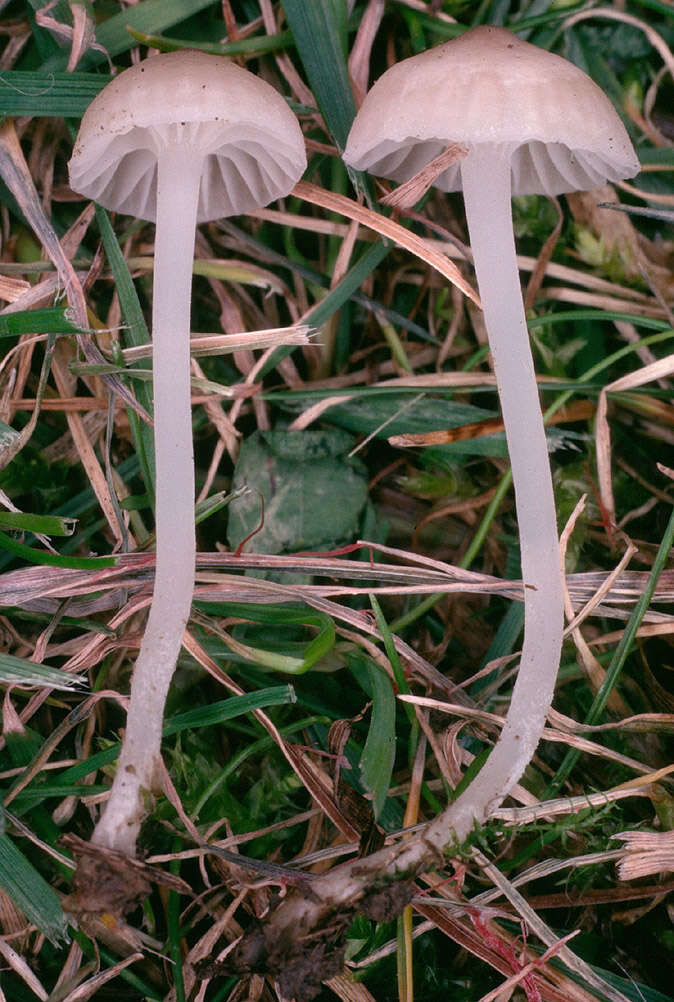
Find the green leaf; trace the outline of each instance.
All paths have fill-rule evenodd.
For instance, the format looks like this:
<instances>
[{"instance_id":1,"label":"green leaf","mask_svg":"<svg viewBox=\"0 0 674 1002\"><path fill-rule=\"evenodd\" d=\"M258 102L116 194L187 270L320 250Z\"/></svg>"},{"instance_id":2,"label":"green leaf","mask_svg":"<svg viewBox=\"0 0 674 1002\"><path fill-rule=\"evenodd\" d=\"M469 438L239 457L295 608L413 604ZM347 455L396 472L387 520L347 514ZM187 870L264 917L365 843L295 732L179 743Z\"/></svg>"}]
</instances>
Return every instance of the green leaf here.
<instances>
[{"instance_id":1,"label":"green leaf","mask_svg":"<svg viewBox=\"0 0 674 1002\"><path fill-rule=\"evenodd\" d=\"M533 331L551 324L567 323L575 324L581 321L598 321L610 323L622 322L631 323L635 326L654 330L665 333L671 332L672 328L666 321L631 313L593 309L576 309L546 314L529 318L526 323L529 330Z\"/></svg>"},{"instance_id":2,"label":"green leaf","mask_svg":"<svg viewBox=\"0 0 674 1002\"><path fill-rule=\"evenodd\" d=\"M17 794L12 803L18 814L35 804L49 798L57 798L61 800L66 797L71 797L79 798L85 796L102 795L108 792L109 787L103 784L82 786L78 784L46 783L27 787Z\"/></svg>"},{"instance_id":3,"label":"green leaf","mask_svg":"<svg viewBox=\"0 0 674 1002\"><path fill-rule=\"evenodd\" d=\"M27 685L51 688L66 691L80 688L85 684L80 677L67 674L58 669L46 665L42 665L4 653L0 653L0 682L6 684Z\"/></svg>"},{"instance_id":4,"label":"green leaf","mask_svg":"<svg viewBox=\"0 0 674 1002\"><path fill-rule=\"evenodd\" d=\"M56 945L67 938L67 920L57 895L6 834L0 834L0 886L31 923Z\"/></svg>"},{"instance_id":5,"label":"green leaf","mask_svg":"<svg viewBox=\"0 0 674 1002\"><path fill-rule=\"evenodd\" d=\"M9 452L16 444L17 440L21 437L20 432L17 431L3 421L0 421L0 457L5 451Z\"/></svg>"},{"instance_id":6,"label":"green leaf","mask_svg":"<svg viewBox=\"0 0 674 1002\"><path fill-rule=\"evenodd\" d=\"M374 613L378 628L383 638L385 650L393 672L399 692L404 693L409 693L409 689L391 631L378 601L374 595L370 595L370 602ZM410 721L415 719L414 709L410 706Z\"/></svg>"},{"instance_id":7,"label":"green leaf","mask_svg":"<svg viewBox=\"0 0 674 1002\"><path fill-rule=\"evenodd\" d=\"M642 165L651 164L656 164L670 166L674 167L674 146L670 146L664 147L654 147L640 146L639 151L639 158Z\"/></svg>"},{"instance_id":8,"label":"green leaf","mask_svg":"<svg viewBox=\"0 0 674 1002\"><path fill-rule=\"evenodd\" d=\"M349 81L345 54L347 14L346 0L282 0L283 7L312 90L324 119L340 150L344 149L346 141L355 113L355 105Z\"/></svg>"},{"instance_id":9,"label":"green leaf","mask_svg":"<svg viewBox=\"0 0 674 1002\"><path fill-rule=\"evenodd\" d=\"M230 491L219 491L198 502L195 507L195 523L200 524L208 519L229 505L235 498L246 492L240 492L236 494Z\"/></svg>"},{"instance_id":10,"label":"green leaf","mask_svg":"<svg viewBox=\"0 0 674 1002\"><path fill-rule=\"evenodd\" d=\"M672 1002L672 994L668 995L652 987L632 978L624 978L593 963L590 968L610 985L620 991L625 997L633 1002ZM580 976L571 971L567 971L568 976L577 983L582 985L583 981Z\"/></svg>"},{"instance_id":11,"label":"green leaf","mask_svg":"<svg viewBox=\"0 0 674 1002\"><path fill-rule=\"evenodd\" d=\"M238 490L247 485L251 490L229 506L228 531L229 544L235 549L260 525L264 498L264 521L251 544L257 553L274 553L311 549L328 549L356 534L360 515L367 500L367 482L359 464L343 455L352 440L337 429L325 431L297 431L256 432L244 442L235 469L233 489Z\"/></svg>"}]
</instances>

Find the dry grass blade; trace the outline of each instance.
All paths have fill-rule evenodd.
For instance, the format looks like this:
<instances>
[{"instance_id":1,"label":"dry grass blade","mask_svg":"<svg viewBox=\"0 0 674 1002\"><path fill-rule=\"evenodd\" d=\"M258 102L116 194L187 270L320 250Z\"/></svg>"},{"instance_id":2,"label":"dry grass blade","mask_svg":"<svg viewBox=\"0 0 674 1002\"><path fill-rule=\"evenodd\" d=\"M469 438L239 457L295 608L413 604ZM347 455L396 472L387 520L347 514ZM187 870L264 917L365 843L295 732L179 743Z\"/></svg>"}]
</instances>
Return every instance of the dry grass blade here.
<instances>
[{"instance_id":1,"label":"dry grass blade","mask_svg":"<svg viewBox=\"0 0 674 1002\"><path fill-rule=\"evenodd\" d=\"M199 257L193 262L192 271L195 276L203 276L241 284L263 289L268 292L283 295L288 295L288 289L279 277L267 269L257 265L235 259L227 259L204 257ZM127 262L129 269L135 273L140 272L152 273L154 266L154 257L148 256L129 257Z\"/></svg>"},{"instance_id":2,"label":"dry grass blade","mask_svg":"<svg viewBox=\"0 0 674 1002\"><path fill-rule=\"evenodd\" d=\"M4 796L4 803L7 807L42 769L54 750L70 731L79 724L87 717L90 711L100 700L114 694L107 691L102 691L87 698L84 703L69 715L65 719L49 736L44 742L39 750L11 786ZM41 695L41 700L46 697L46 692ZM24 724L26 716L25 712L23 716Z\"/></svg>"},{"instance_id":3,"label":"dry grass blade","mask_svg":"<svg viewBox=\"0 0 674 1002\"><path fill-rule=\"evenodd\" d=\"M17 951L16 952L3 936L0 936L0 953L9 969L17 974L19 978L23 981L32 993L42 1002L46 1002L48 994L30 967Z\"/></svg>"},{"instance_id":4,"label":"dry grass blade","mask_svg":"<svg viewBox=\"0 0 674 1002\"><path fill-rule=\"evenodd\" d=\"M498 808L492 816L512 825L526 824L543 817L552 817L573 814L592 806L602 807L609 803L632 797L647 797L651 794L648 788L653 780L652 775L635 779L632 786L605 791L555 799L538 803L532 806L512 808Z\"/></svg>"},{"instance_id":5,"label":"dry grass blade","mask_svg":"<svg viewBox=\"0 0 674 1002\"><path fill-rule=\"evenodd\" d=\"M372 46L385 11L385 0L369 0L358 29L348 60L349 75L353 86L357 105L359 106L367 91L370 68L370 61Z\"/></svg>"},{"instance_id":6,"label":"dry grass blade","mask_svg":"<svg viewBox=\"0 0 674 1002\"><path fill-rule=\"evenodd\" d=\"M113 534L117 545L121 544L123 537L123 530L119 522L116 509L105 474L96 455L92 441L82 418L76 411L67 410L68 427L76 449L107 522ZM71 397L75 382L67 368L68 361L63 352L61 344L57 344L52 361L52 370L58 391L62 397Z\"/></svg>"},{"instance_id":7,"label":"dry grass blade","mask_svg":"<svg viewBox=\"0 0 674 1002\"><path fill-rule=\"evenodd\" d=\"M412 566L401 564L368 563L330 556L214 553L197 554L197 584L200 597L264 602L321 600L339 595L458 593L491 594L522 600L523 590L522 582L474 572L412 553L364 541L358 547L389 552L411 562ZM45 567L28 567L0 575L0 600L9 605L23 606L38 602L42 608L53 609L53 600L101 593L97 599L85 598L84 603L76 607L78 614L117 607L122 589L145 589L152 581L155 559L153 554L136 553L118 556L115 567L92 571ZM611 586L599 605L591 610L594 614L624 619L641 594L648 576L647 572L623 571L616 579L613 572L581 572L568 576L569 593L575 608L590 603L609 579ZM360 587L349 583L328 585L316 584L290 586L251 577L241 579L238 571L255 570L295 573L364 582ZM674 571L664 571L654 594L653 604L674 602ZM361 628L365 620L362 614L329 603ZM644 618L661 624L664 614L652 610ZM668 625L671 617L664 617Z\"/></svg>"},{"instance_id":8,"label":"dry grass blade","mask_svg":"<svg viewBox=\"0 0 674 1002\"><path fill-rule=\"evenodd\" d=\"M106 51L95 42L95 27L93 17L83 5L77 5L72 11L73 23L72 27L48 14L56 4L48 3L35 12L35 22L45 29L60 42L71 46L67 67L67 72L73 72L87 49L91 47L107 56Z\"/></svg>"},{"instance_id":9,"label":"dry grass blade","mask_svg":"<svg viewBox=\"0 0 674 1002\"><path fill-rule=\"evenodd\" d=\"M611 472L611 445L610 432L607 415L608 393L634 389L674 373L674 354L642 367L637 371L614 381L602 388L598 399L595 434L597 458L597 467L601 500L611 527L616 527L616 515Z\"/></svg>"},{"instance_id":10,"label":"dry grass blade","mask_svg":"<svg viewBox=\"0 0 674 1002\"><path fill-rule=\"evenodd\" d=\"M482 996L479 1002L494 1002L506 993L510 993L513 989L529 978L533 972L543 967L547 961L558 954L563 947L581 931L577 930L561 938L540 957L531 961L495 989Z\"/></svg>"},{"instance_id":11,"label":"dry grass blade","mask_svg":"<svg viewBox=\"0 0 674 1002\"><path fill-rule=\"evenodd\" d=\"M529 927L548 948L559 946L559 939L551 929L541 920L536 912L503 874L477 849L472 849L472 856L485 874L501 891ZM595 973L592 967L562 944L557 951L557 955L569 969L580 976L586 984L613 1002L628 1002L627 997Z\"/></svg>"},{"instance_id":12,"label":"dry grass blade","mask_svg":"<svg viewBox=\"0 0 674 1002\"><path fill-rule=\"evenodd\" d=\"M328 987L344 1002L375 1002L375 998L370 992L364 984L354 981L347 975L339 975L325 982Z\"/></svg>"},{"instance_id":13,"label":"dry grass blade","mask_svg":"<svg viewBox=\"0 0 674 1002\"><path fill-rule=\"evenodd\" d=\"M408 209L413 207L427 192L445 170L461 160L468 154L468 148L460 144L453 144L433 159L419 172L385 196L380 199L381 204L400 209Z\"/></svg>"},{"instance_id":14,"label":"dry grass blade","mask_svg":"<svg viewBox=\"0 0 674 1002\"><path fill-rule=\"evenodd\" d=\"M400 0L398 1L412 10L420 12L427 16L433 17L439 21L448 24L457 24L456 19L450 15L438 9L439 4L431 0L430 4L423 0Z\"/></svg>"},{"instance_id":15,"label":"dry grass blade","mask_svg":"<svg viewBox=\"0 0 674 1002\"><path fill-rule=\"evenodd\" d=\"M0 126L0 175L9 189L56 269L76 326L83 329L88 329L88 309L80 280L62 246L53 227L45 213L26 161L12 120L6 117ZM106 377L106 381L122 399L147 419L146 414L126 387L115 377ZM78 336L78 342L87 360L96 364L103 361L103 356L89 338ZM37 286L32 294L39 303L44 295L49 296L53 293L53 283L49 281ZM28 308L28 303L21 307L20 300L11 305L15 308Z\"/></svg>"},{"instance_id":16,"label":"dry grass blade","mask_svg":"<svg viewBox=\"0 0 674 1002\"><path fill-rule=\"evenodd\" d=\"M192 335L190 339L190 351L193 356L214 356L226 354L243 349L263 349L291 345L308 345L312 343L309 336L311 328L306 325L296 325L289 327L247 332L239 334L202 334ZM121 353L125 363L130 364L139 360L152 357L152 345L143 345L135 347L123 349Z\"/></svg>"},{"instance_id":17,"label":"dry grass blade","mask_svg":"<svg viewBox=\"0 0 674 1002\"><path fill-rule=\"evenodd\" d=\"M638 197L643 200L669 206L674 206L674 195L669 195L646 191L638 187L622 181L618 186L627 193Z\"/></svg>"},{"instance_id":18,"label":"dry grass blade","mask_svg":"<svg viewBox=\"0 0 674 1002\"><path fill-rule=\"evenodd\" d=\"M580 611L574 615L569 590L567 584L567 594L569 594L569 606L570 620L566 632L571 632L599 607L605 598L611 594L612 590L619 582L632 558L638 552L637 547L630 543L616 567L606 575L604 579L590 599L586 601Z\"/></svg>"},{"instance_id":19,"label":"dry grass blade","mask_svg":"<svg viewBox=\"0 0 674 1002\"><path fill-rule=\"evenodd\" d=\"M574 612L565 576L563 585L564 595L565 617L570 621L566 631L571 634L579 654L580 662L595 693L599 690L605 678L606 673L597 659L592 653L579 628L580 622L591 612L591 608L599 604L604 595L611 589L608 583L604 592L599 591L578 615L574 617ZM560 536L560 555L562 566L566 567L566 556L568 542L578 519L585 508L586 495L583 495L577 504ZM612 712L625 714L629 712L627 706L618 692L613 691L608 704ZM637 548L630 546L614 573L613 581L627 565Z\"/></svg>"},{"instance_id":20,"label":"dry grass blade","mask_svg":"<svg viewBox=\"0 0 674 1002\"><path fill-rule=\"evenodd\" d=\"M547 277L566 284L557 288L556 294L573 301L574 289L568 289L567 285L583 287L610 298L606 302L618 301L632 305L628 310L636 305L635 312L661 317L667 315L661 305L653 303L652 297L640 290L596 274L554 261L546 263L545 273ZM331 220L272 209L262 209L248 214L253 218L270 221L282 225L287 225L297 230L342 237L346 234L346 225ZM466 259L469 249L464 253L459 251L455 245L446 240L427 237L425 243L451 258ZM519 254L516 260L521 271L535 273L541 259ZM549 289L545 287L545 295L549 295ZM442 373L447 376L455 373ZM455 375L467 375L462 372Z\"/></svg>"},{"instance_id":21,"label":"dry grass blade","mask_svg":"<svg viewBox=\"0 0 674 1002\"><path fill-rule=\"evenodd\" d=\"M658 319L667 319L667 312L656 300L650 299L646 301L608 294L592 293L566 287L550 286L545 286L545 299L560 303L570 303L580 307L595 309L610 312L629 313L635 316Z\"/></svg>"},{"instance_id":22,"label":"dry grass blade","mask_svg":"<svg viewBox=\"0 0 674 1002\"><path fill-rule=\"evenodd\" d=\"M573 733L600 733L618 729L648 732L660 729L668 730L674 727L674 715L670 713L658 713L636 714L603 724L596 724L592 725L579 723L553 709L549 715L550 723L562 732Z\"/></svg>"},{"instance_id":23,"label":"dry grass blade","mask_svg":"<svg viewBox=\"0 0 674 1002\"><path fill-rule=\"evenodd\" d=\"M492 967L506 978L512 974L512 967L504 957L492 946L486 943L484 932L474 928L470 923L454 917L443 907L417 902L414 906L416 912L427 918L431 924L464 949ZM588 995L578 989L572 990L566 995L537 974L533 975L536 989L544 1002L579 1002L588 1002Z\"/></svg>"},{"instance_id":24,"label":"dry grass blade","mask_svg":"<svg viewBox=\"0 0 674 1002\"><path fill-rule=\"evenodd\" d=\"M82 328L87 328L87 310L86 303L79 280L70 262L65 255L54 230L45 214L22 151L12 119L5 119L0 128L0 174L17 201L21 209L56 268L63 284L67 300L73 311L75 323Z\"/></svg>"},{"instance_id":25,"label":"dry grass blade","mask_svg":"<svg viewBox=\"0 0 674 1002\"><path fill-rule=\"evenodd\" d=\"M391 436L387 439L390 445L403 448L448 444L453 442L468 441L472 439L505 432L502 420L494 419L464 425L451 429L420 433L410 433ZM561 408L550 418L546 421L546 425L555 425L590 418L594 415L595 407L591 401L576 401L567 407Z\"/></svg>"},{"instance_id":26,"label":"dry grass blade","mask_svg":"<svg viewBox=\"0 0 674 1002\"><path fill-rule=\"evenodd\" d=\"M307 182L299 182L295 187L293 194L306 201L359 222L402 247L432 267L463 292L466 296L479 306L479 295L466 280L453 262L433 248L428 242L389 219L363 206L344 196L332 193Z\"/></svg>"},{"instance_id":27,"label":"dry grass blade","mask_svg":"<svg viewBox=\"0 0 674 1002\"><path fill-rule=\"evenodd\" d=\"M322 774L308 757L285 740L269 716L263 710L257 709L252 713L272 738L293 770L325 812L346 837L353 840L358 838L358 833L340 811L331 792L326 785ZM184 642L185 647L200 664L217 680L235 695L243 695L245 691L218 666L192 634L186 630Z\"/></svg>"},{"instance_id":28,"label":"dry grass blade","mask_svg":"<svg viewBox=\"0 0 674 1002\"><path fill-rule=\"evenodd\" d=\"M131 965L144 958L142 951L132 954L96 975L88 979L63 997L62 1002L86 1002L95 996L104 985L118 977L121 972Z\"/></svg>"},{"instance_id":29,"label":"dry grass blade","mask_svg":"<svg viewBox=\"0 0 674 1002\"><path fill-rule=\"evenodd\" d=\"M524 301L525 313L529 313L533 308L549 264L562 231L564 216L558 199L551 196L550 200L557 211L557 221L552 231L545 241L543 245L535 266L532 272L525 292Z\"/></svg>"},{"instance_id":30,"label":"dry grass blade","mask_svg":"<svg viewBox=\"0 0 674 1002\"><path fill-rule=\"evenodd\" d=\"M617 867L619 879L624 880L636 879L656 873L667 873L674 872L674 832L657 832L631 831L619 833L611 837L622 840L621 855Z\"/></svg>"},{"instance_id":31,"label":"dry grass blade","mask_svg":"<svg viewBox=\"0 0 674 1002\"><path fill-rule=\"evenodd\" d=\"M576 733L545 727L540 740L560 743L620 764L631 770L651 776L651 768L632 758L612 749L583 738ZM449 703L432 698L398 693L398 700L412 705L426 707L441 713L445 713L460 719L473 720L482 724L492 731L499 733L504 724L504 717L470 706ZM664 727L669 730L673 720L669 715Z\"/></svg>"}]
</instances>

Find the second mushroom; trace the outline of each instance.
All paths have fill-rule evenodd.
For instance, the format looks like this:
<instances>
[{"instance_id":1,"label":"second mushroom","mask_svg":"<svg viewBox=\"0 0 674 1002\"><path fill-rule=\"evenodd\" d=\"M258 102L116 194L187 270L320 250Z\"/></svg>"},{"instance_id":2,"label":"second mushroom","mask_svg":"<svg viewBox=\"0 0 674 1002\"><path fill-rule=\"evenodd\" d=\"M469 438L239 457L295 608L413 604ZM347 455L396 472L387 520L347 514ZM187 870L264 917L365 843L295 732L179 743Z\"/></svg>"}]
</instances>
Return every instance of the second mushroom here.
<instances>
[{"instance_id":1,"label":"second mushroom","mask_svg":"<svg viewBox=\"0 0 674 1002\"><path fill-rule=\"evenodd\" d=\"M470 241L497 383L512 470L519 527L525 610L524 640L518 677L500 740L475 780L432 828L431 837L438 846L448 841L447 820L460 841L504 799L522 774L539 741L552 698L559 663L563 628L563 596L555 508L547 447L519 280L511 215L511 194L553 194L588 189L636 174L640 167L625 128L608 98L589 77L569 61L523 41L504 28L480 26L438 47L391 66L368 93L350 132L344 158L349 166L412 185L416 200L431 183L446 191L462 190Z\"/></svg>"},{"instance_id":2,"label":"second mushroom","mask_svg":"<svg viewBox=\"0 0 674 1002\"><path fill-rule=\"evenodd\" d=\"M156 568L152 605L133 675L125 735L112 790L92 841L133 856L140 825L147 812L147 799L156 785L165 701L178 656L192 601L196 553L194 507L195 486L190 397L190 306L196 223L257 209L290 192L306 167L305 147L298 122L281 95L268 84L224 58L189 50L152 57L122 72L97 97L85 112L69 168L72 189L111 209L156 223L152 320L155 468Z\"/></svg>"}]
</instances>

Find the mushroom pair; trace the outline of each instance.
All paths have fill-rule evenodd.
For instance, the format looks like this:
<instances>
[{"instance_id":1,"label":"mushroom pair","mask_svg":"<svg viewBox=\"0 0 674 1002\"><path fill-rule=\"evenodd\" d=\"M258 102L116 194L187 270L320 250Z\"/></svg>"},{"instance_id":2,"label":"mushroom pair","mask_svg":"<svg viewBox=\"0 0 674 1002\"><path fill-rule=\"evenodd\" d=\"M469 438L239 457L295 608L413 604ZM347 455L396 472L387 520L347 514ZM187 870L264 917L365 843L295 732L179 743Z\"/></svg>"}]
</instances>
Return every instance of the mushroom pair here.
<instances>
[{"instance_id":1,"label":"mushroom pair","mask_svg":"<svg viewBox=\"0 0 674 1002\"><path fill-rule=\"evenodd\" d=\"M133 675L125 735L111 793L92 840L133 856L139 827L147 812L147 801L156 785L165 701L189 615L193 591L196 553L194 508L195 491L190 394L190 303L196 223L257 209L290 192L306 167L305 147L299 124L283 98L267 83L228 60L191 50L152 57L122 72L95 99L85 113L69 167L71 188L109 209L156 222L152 319L155 465L156 569L152 605Z\"/></svg>"},{"instance_id":2,"label":"mushroom pair","mask_svg":"<svg viewBox=\"0 0 674 1002\"><path fill-rule=\"evenodd\" d=\"M577 67L498 28L482 27L389 69L369 93L354 123L344 156L347 164L405 182L433 160L443 168L434 182L445 191L463 189L467 221L497 380L515 485L525 591L525 634L520 670L500 741L471 786L431 826L425 842L441 848L449 839L449 826L459 841L504 798L521 775L538 742L554 690L562 637L562 582L550 468L517 271L510 205L512 193L558 193L588 188L637 173L639 165L623 125L603 92ZM156 779L164 706L191 603L195 563L194 482L189 379L190 296L195 223L250 210L289 193L306 166L300 127L283 100L269 85L224 59L189 51L154 57L123 72L96 98L84 116L70 166L71 187L108 208L156 221L153 311L153 360L156 478L157 565L152 606L133 677L125 738L110 796L93 836L95 842L131 854Z\"/></svg>"},{"instance_id":3,"label":"mushroom pair","mask_svg":"<svg viewBox=\"0 0 674 1002\"><path fill-rule=\"evenodd\" d=\"M475 780L449 810L453 829L460 840L507 796L534 754L551 703L559 663L563 628L563 594L555 509L547 446L522 300L511 217L511 194L555 194L588 189L638 173L639 163L625 129L608 98L588 76L567 60L522 41L504 28L481 26L429 51L400 62L384 73L367 95L350 132L343 159L350 166L405 183L422 171L438 173L433 182L444 191L462 190L470 242L498 388L513 477L520 537L525 609L524 641L518 677L500 740ZM442 843L441 825L436 838Z\"/></svg>"}]
</instances>

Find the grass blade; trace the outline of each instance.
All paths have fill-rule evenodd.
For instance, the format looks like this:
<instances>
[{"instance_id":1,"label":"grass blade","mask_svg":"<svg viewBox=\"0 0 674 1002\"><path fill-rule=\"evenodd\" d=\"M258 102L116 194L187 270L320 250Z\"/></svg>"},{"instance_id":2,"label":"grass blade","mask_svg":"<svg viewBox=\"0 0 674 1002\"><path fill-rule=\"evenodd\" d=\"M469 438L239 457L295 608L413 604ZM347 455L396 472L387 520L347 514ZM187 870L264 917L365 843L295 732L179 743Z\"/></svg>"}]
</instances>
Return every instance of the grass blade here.
<instances>
[{"instance_id":1,"label":"grass blade","mask_svg":"<svg viewBox=\"0 0 674 1002\"><path fill-rule=\"evenodd\" d=\"M395 727L396 702L391 683L387 675L373 662L367 659L366 664L371 688L372 708L370 725L360 762L360 772L363 785L373 794L373 811L375 819L379 818L386 799L394 766L396 742Z\"/></svg>"},{"instance_id":2,"label":"grass blade","mask_svg":"<svg viewBox=\"0 0 674 1002\"><path fill-rule=\"evenodd\" d=\"M82 688L83 682L78 676L67 675L60 670L46 665L42 665L4 653L0 653L0 681L4 684L28 685L68 691Z\"/></svg>"},{"instance_id":3,"label":"grass blade","mask_svg":"<svg viewBox=\"0 0 674 1002\"><path fill-rule=\"evenodd\" d=\"M31 547L17 541L7 534L0 532L0 549L6 550L30 563L45 566L53 566L65 568L86 569L98 570L102 568L116 566L116 557L95 557L91 558L63 556Z\"/></svg>"},{"instance_id":4,"label":"grass blade","mask_svg":"<svg viewBox=\"0 0 674 1002\"><path fill-rule=\"evenodd\" d=\"M0 316L0 338L33 333L74 334L80 330L70 318L66 309L58 307L48 307L48 308L24 311Z\"/></svg>"},{"instance_id":5,"label":"grass blade","mask_svg":"<svg viewBox=\"0 0 674 1002\"><path fill-rule=\"evenodd\" d=\"M76 519L9 511L11 512L0 512L0 528L18 529L28 532L59 536L70 536L75 531Z\"/></svg>"},{"instance_id":6,"label":"grass blade","mask_svg":"<svg viewBox=\"0 0 674 1002\"><path fill-rule=\"evenodd\" d=\"M90 73L38 72L7 70L0 76L0 115L80 118L94 98L110 80L110 76Z\"/></svg>"},{"instance_id":7,"label":"grass blade","mask_svg":"<svg viewBox=\"0 0 674 1002\"><path fill-rule=\"evenodd\" d=\"M3 833L0 837L0 886L32 924L44 934L52 943L57 944L67 938L67 921L57 895L7 835Z\"/></svg>"},{"instance_id":8,"label":"grass blade","mask_svg":"<svg viewBox=\"0 0 674 1002\"><path fill-rule=\"evenodd\" d=\"M355 106L348 76L345 52L347 11L345 0L313 0L309 3L304 0L283 0L282 4L311 87L322 115L340 150L344 148L355 113Z\"/></svg>"},{"instance_id":9,"label":"grass blade","mask_svg":"<svg viewBox=\"0 0 674 1002\"><path fill-rule=\"evenodd\" d=\"M121 311L126 329L125 333L128 346L137 347L150 344L150 337L138 296L126 261L105 209L97 205L96 215L106 254L112 271ZM146 488L154 497L155 473L153 431L130 406L127 413ZM151 386L136 382L135 392L139 402L148 413L152 414L152 393ZM146 360L135 363L130 367L141 370L151 370L151 363Z\"/></svg>"},{"instance_id":10,"label":"grass blade","mask_svg":"<svg viewBox=\"0 0 674 1002\"><path fill-rule=\"evenodd\" d=\"M163 735L166 737L186 729L217 725L246 713L256 710L296 702L296 695L292 685L281 685L267 688L240 696L234 696L204 707L173 716L164 726Z\"/></svg>"}]
</instances>

